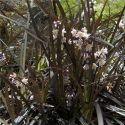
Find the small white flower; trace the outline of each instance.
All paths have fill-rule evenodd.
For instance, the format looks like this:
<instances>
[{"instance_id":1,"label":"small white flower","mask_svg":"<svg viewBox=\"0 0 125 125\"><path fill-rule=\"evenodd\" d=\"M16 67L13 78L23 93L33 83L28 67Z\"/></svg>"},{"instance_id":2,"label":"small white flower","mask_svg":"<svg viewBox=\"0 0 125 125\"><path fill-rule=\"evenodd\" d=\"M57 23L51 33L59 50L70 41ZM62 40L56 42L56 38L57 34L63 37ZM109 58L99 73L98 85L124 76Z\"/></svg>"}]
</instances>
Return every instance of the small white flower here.
<instances>
[{"instance_id":1,"label":"small white flower","mask_svg":"<svg viewBox=\"0 0 125 125\"><path fill-rule=\"evenodd\" d=\"M76 44L77 42L77 40L73 40L73 43Z\"/></svg>"},{"instance_id":2,"label":"small white flower","mask_svg":"<svg viewBox=\"0 0 125 125\"><path fill-rule=\"evenodd\" d=\"M104 78L105 78L109 75L106 73L102 72L103 79Z\"/></svg>"},{"instance_id":3,"label":"small white flower","mask_svg":"<svg viewBox=\"0 0 125 125\"><path fill-rule=\"evenodd\" d=\"M77 30L73 28L71 32L71 33L75 38L77 31Z\"/></svg>"},{"instance_id":4,"label":"small white flower","mask_svg":"<svg viewBox=\"0 0 125 125\"><path fill-rule=\"evenodd\" d=\"M99 57L101 53L101 51L98 51L94 53L95 58Z\"/></svg>"},{"instance_id":5,"label":"small white flower","mask_svg":"<svg viewBox=\"0 0 125 125\"><path fill-rule=\"evenodd\" d=\"M84 35L83 33L84 37L88 39L90 35L91 34L84 33Z\"/></svg>"},{"instance_id":6,"label":"small white flower","mask_svg":"<svg viewBox=\"0 0 125 125\"><path fill-rule=\"evenodd\" d=\"M62 23L59 21L55 21L53 22L55 27L57 27Z\"/></svg>"},{"instance_id":7,"label":"small white flower","mask_svg":"<svg viewBox=\"0 0 125 125\"><path fill-rule=\"evenodd\" d=\"M66 43L66 37L64 37L61 39L62 43Z\"/></svg>"},{"instance_id":8,"label":"small white flower","mask_svg":"<svg viewBox=\"0 0 125 125\"><path fill-rule=\"evenodd\" d=\"M85 61L89 58L90 58L89 54L87 53L83 53L83 58Z\"/></svg>"},{"instance_id":9,"label":"small white flower","mask_svg":"<svg viewBox=\"0 0 125 125\"><path fill-rule=\"evenodd\" d=\"M94 64L93 62L92 69L96 70L97 66L98 67L95 62Z\"/></svg>"},{"instance_id":10,"label":"small white flower","mask_svg":"<svg viewBox=\"0 0 125 125\"><path fill-rule=\"evenodd\" d=\"M57 21L57 22L60 26L61 22L58 20Z\"/></svg>"},{"instance_id":11,"label":"small white flower","mask_svg":"<svg viewBox=\"0 0 125 125\"><path fill-rule=\"evenodd\" d=\"M17 74L13 72L13 73L10 74L9 79L15 79L17 76Z\"/></svg>"},{"instance_id":12,"label":"small white flower","mask_svg":"<svg viewBox=\"0 0 125 125\"><path fill-rule=\"evenodd\" d=\"M103 32L101 31L103 30L98 30L99 33Z\"/></svg>"},{"instance_id":13,"label":"small white flower","mask_svg":"<svg viewBox=\"0 0 125 125\"><path fill-rule=\"evenodd\" d=\"M107 48L102 48L101 51L102 54L107 54L108 53Z\"/></svg>"},{"instance_id":14,"label":"small white flower","mask_svg":"<svg viewBox=\"0 0 125 125\"><path fill-rule=\"evenodd\" d=\"M82 32L87 33L87 31L86 27L85 27L81 29Z\"/></svg>"},{"instance_id":15,"label":"small white flower","mask_svg":"<svg viewBox=\"0 0 125 125\"><path fill-rule=\"evenodd\" d=\"M17 87L21 85L21 83L17 80L13 78L12 78L11 82L13 82L11 83L17 86Z\"/></svg>"},{"instance_id":16,"label":"small white flower","mask_svg":"<svg viewBox=\"0 0 125 125\"><path fill-rule=\"evenodd\" d=\"M119 57L119 53L117 51L114 56L115 57Z\"/></svg>"},{"instance_id":17,"label":"small white flower","mask_svg":"<svg viewBox=\"0 0 125 125\"><path fill-rule=\"evenodd\" d=\"M53 35L53 36L54 41L57 37L58 36Z\"/></svg>"},{"instance_id":18,"label":"small white flower","mask_svg":"<svg viewBox=\"0 0 125 125\"><path fill-rule=\"evenodd\" d=\"M87 64L86 63L83 67L84 70L88 70L89 69L89 65Z\"/></svg>"},{"instance_id":19,"label":"small white flower","mask_svg":"<svg viewBox=\"0 0 125 125\"><path fill-rule=\"evenodd\" d=\"M24 84L28 84L28 79L24 78L23 77L22 81Z\"/></svg>"},{"instance_id":20,"label":"small white flower","mask_svg":"<svg viewBox=\"0 0 125 125\"><path fill-rule=\"evenodd\" d=\"M72 44L72 42L70 38L68 41L69 44Z\"/></svg>"},{"instance_id":21,"label":"small white flower","mask_svg":"<svg viewBox=\"0 0 125 125\"><path fill-rule=\"evenodd\" d=\"M56 29L57 30L53 30L53 38L56 39L58 34L58 30Z\"/></svg>"},{"instance_id":22,"label":"small white flower","mask_svg":"<svg viewBox=\"0 0 125 125\"><path fill-rule=\"evenodd\" d=\"M119 27L124 28L124 23L123 25L122 21L120 21L119 26Z\"/></svg>"},{"instance_id":23,"label":"small white flower","mask_svg":"<svg viewBox=\"0 0 125 125\"><path fill-rule=\"evenodd\" d=\"M56 35L57 37L58 33L58 29L54 29L56 30L53 30L53 35Z\"/></svg>"},{"instance_id":24,"label":"small white flower","mask_svg":"<svg viewBox=\"0 0 125 125\"><path fill-rule=\"evenodd\" d=\"M100 57L101 58L106 59L106 55L105 54L101 54Z\"/></svg>"},{"instance_id":25,"label":"small white flower","mask_svg":"<svg viewBox=\"0 0 125 125\"><path fill-rule=\"evenodd\" d=\"M78 31L75 37L77 38L81 38L84 37L84 33L82 31Z\"/></svg>"},{"instance_id":26,"label":"small white flower","mask_svg":"<svg viewBox=\"0 0 125 125\"><path fill-rule=\"evenodd\" d=\"M86 47L86 51L90 52L92 49L93 45L91 44L87 44Z\"/></svg>"},{"instance_id":27,"label":"small white flower","mask_svg":"<svg viewBox=\"0 0 125 125\"><path fill-rule=\"evenodd\" d=\"M55 21L53 22L55 27L57 27L57 22Z\"/></svg>"},{"instance_id":28,"label":"small white flower","mask_svg":"<svg viewBox=\"0 0 125 125\"><path fill-rule=\"evenodd\" d=\"M30 101L34 100L34 95L31 95L29 99Z\"/></svg>"},{"instance_id":29,"label":"small white flower","mask_svg":"<svg viewBox=\"0 0 125 125\"><path fill-rule=\"evenodd\" d=\"M119 25L119 27L124 28L124 24L122 20L120 20ZM117 21L114 22L117 24Z\"/></svg>"},{"instance_id":30,"label":"small white flower","mask_svg":"<svg viewBox=\"0 0 125 125\"><path fill-rule=\"evenodd\" d=\"M63 27L62 31L62 35L64 38L64 34L66 33L66 31Z\"/></svg>"},{"instance_id":31,"label":"small white flower","mask_svg":"<svg viewBox=\"0 0 125 125\"><path fill-rule=\"evenodd\" d=\"M77 45L79 50L81 50L82 49L83 41L84 40L80 39L78 40L76 45Z\"/></svg>"},{"instance_id":32,"label":"small white flower","mask_svg":"<svg viewBox=\"0 0 125 125\"><path fill-rule=\"evenodd\" d=\"M99 66L102 67L106 62L106 60L102 58L101 58L99 59L98 60Z\"/></svg>"}]
</instances>

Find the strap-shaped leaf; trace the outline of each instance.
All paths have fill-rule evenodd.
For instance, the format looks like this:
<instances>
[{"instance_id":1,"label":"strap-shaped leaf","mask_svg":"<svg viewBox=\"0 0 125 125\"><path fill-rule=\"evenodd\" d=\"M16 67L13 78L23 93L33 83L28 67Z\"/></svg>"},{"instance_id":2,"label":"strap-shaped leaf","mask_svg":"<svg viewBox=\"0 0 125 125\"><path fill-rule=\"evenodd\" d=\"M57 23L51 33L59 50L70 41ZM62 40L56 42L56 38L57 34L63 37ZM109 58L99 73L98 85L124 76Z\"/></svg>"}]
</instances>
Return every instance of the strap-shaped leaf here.
<instances>
[{"instance_id":1,"label":"strap-shaped leaf","mask_svg":"<svg viewBox=\"0 0 125 125\"><path fill-rule=\"evenodd\" d=\"M96 41L109 46L113 48L115 47L110 43L109 42L102 39L98 37L94 37L92 36L90 37L96 40Z\"/></svg>"},{"instance_id":2,"label":"strap-shaped leaf","mask_svg":"<svg viewBox=\"0 0 125 125\"><path fill-rule=\"evenodd\" d=\"M88 117L82 114L82 117L79 118L79 120L82 124L83 125L88 125L89 122L90 124L91 125L95 125L92 120Z\"/></svg>"},{"instance_id":3,"label":"strap-shaped leaf","mask_svg":"<svg viewBox=\"0 0 125 125\"><path fill-rule=\"evenodd\" d=\"M87 124L81 116L79 120L80 121L82 125L87 125Z\"/></svg>"},{"instance_id":4,"label":"strap-shaped leaf","mask_svg":"<svg viewBox=\"0 0 125 125\"><path fill-rule=\"evenodd\" d=\"M104 125L103 116L101 108L99 104L97 103L95 103L96 112L97 112L98 121L98 125Z\"/></svg>"},{"instance_id":5,"label":"strap-shaped leaf","mask_svg":"<svg viewBox=\"0 0 125 125\"><path fill-rule=\"evenodd\" d=\"M29 105L27 101L17 88L13 85L12 85L8 79L1 73L0 72L0 76L3 80L5 82L16 92L17 92L17 93L23 100L27 105Z\"/></svg>"},{"instance_id":6,"label":"strap-shaped leaf","mask_svg":"<svg viewBox=\"0 0 125 125\"><path fill-rule=\"evenodd\" d=\"M115 118L112 118L120 125L124 125L121 121Z\"/></svg>"},{"instance_id":7,"label":"strap-shaped leaf","mask_svg":"<svg viewBox=\"0 0 125 125\"><path fill-rule=\"evenodd\" d=\"M105 118L105 120L107 124L108 125L113 125L110 121L109 119Z\"/></svg>"},{"instance_id":8,"label":"strap-shaped leaf","mask_svg":"<svg viewBox=\"0 0 125 125\"><path fill-rule=\"evenodd\" d=\"M125 116L125 110L112 105L101 104L101 106L107 109L109 109L109 110L114 112L123 116Z\"/></svg>"},{"instance_id":9,"label":"strap-shaped leaf","mask_svg":"<svg viewBox=\"0 0 125 125\"><path fill-rule=\"evenodd\" d=\"M0 118L0 123L5 124L3 125L8 125L5 121Z\"/></svg>"}]
</instances>

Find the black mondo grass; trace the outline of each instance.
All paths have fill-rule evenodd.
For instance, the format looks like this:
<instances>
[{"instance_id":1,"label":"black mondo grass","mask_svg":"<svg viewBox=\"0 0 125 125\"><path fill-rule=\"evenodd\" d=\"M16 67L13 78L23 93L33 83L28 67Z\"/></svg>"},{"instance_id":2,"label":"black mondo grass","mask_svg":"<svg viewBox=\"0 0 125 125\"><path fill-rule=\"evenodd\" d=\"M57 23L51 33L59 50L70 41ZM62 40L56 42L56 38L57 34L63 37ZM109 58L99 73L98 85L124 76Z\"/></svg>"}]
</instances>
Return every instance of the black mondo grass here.
<instances>
[{"instance_id":1,"label":"black mondo grass","mask_svg":"<svg viewBox=\"0 0 125 125\"><path fill-rule=\"evenodd\" d=\"M0 125L78 125L124 125L125 123L124 116L125 118L125 84L124 86L125 78L125 34L125 6L121 7L118 13L112 14L112 10L110 10L110 1L106 0L103 2L96 2L92 0L77 0L75 5L72 1L65 0L66 4L60 0L42 0L44 1L36 0L25 0L19 1L11 0L8 2L5 0L0 0L1 7L0 12ZM98 12L100 10L100 5L102 10Z\"/></svg>"}]
</instances>

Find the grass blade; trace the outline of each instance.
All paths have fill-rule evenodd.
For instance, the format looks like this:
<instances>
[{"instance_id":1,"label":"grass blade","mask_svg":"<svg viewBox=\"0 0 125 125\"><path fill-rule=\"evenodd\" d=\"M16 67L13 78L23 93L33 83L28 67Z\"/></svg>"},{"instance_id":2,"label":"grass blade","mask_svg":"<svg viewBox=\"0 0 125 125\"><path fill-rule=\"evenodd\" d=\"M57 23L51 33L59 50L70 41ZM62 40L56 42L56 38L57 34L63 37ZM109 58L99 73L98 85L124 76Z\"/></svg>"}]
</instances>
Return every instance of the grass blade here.
<instances>
[{"instance_id":1,"label":"grass blade","mask_svg":"<svg viewBox=\"0 0 125 125\"><path fill-rule=\"evenodd\" d=\"M98 125L104 125L103 119L103 115L99 104L97 103L95 103L96 112L97 112L98 121Z\"/></svg>"},{"instance_id":2,"label":"grass blade","mask_svg":"<svg viewBox=\"0 0 125 125\"><path fill-rule=\"evenodd\" d=\"M119 26L120 20L121 20L125 10L125 5L123 9L124 10L122 10L117 23L114 30L110 40L110 43L112 43L112 41L113 41L117 30Z\"/></svg>"},{"instance_id":3,"label":"grass blade","mask_svg":"<svg viewBox=\"0 0 125 125\"><path fill-rule=\"evenodd\" d=\"M125 110L112 105L105 104L101 104L101 106L109 110L118 114L122 116L125 116Z\"/></svg>"},{"instance_id":4,"label":"grass blade","mask_svg":"<svg viewBox=\"0 0 125 125\"><path fill-rule=\"evenodd\" d=\"M110 121L109 119L105 118L105 120L107 124L108 125L113 125Z\"/></svg>"},{"instance_id":5,"label":"grass blade","mask_svg":"<svg viewBox=\"0 0 125 125\"><path fill-rule=\"evenodd\" d=\"M106 41L105 40L98 37L94 37L92 36L90 37L96 40L96 41L109 46L113 48L115 47L110 43Z\"/></svg>"},{"instance_id":6,"label":"grass blade","mask_svg":"<svg viewBox=\"0 0 125 125\"><path fill-rule=\"evenodd\" d=\"M6 122L0 118L0 123L3 123L5 125L10 125L6 123L8 122Z\"/></svg>"},{"instance_id":7,"label":"grass blade","mask_svg":"<svg viewBox=\"0 0 125 125\"><path fill-rule=\"evenodd\" d=\"M16 93L17 91L17 93L24 101L27 105L29 105L27 101L17 88L11 84L9 80L1 73L0 74L1 79L2 78L4 82L8 84ZM8 90L7 89L7 91L8 91Z\"/></svg>"}]
</instances>

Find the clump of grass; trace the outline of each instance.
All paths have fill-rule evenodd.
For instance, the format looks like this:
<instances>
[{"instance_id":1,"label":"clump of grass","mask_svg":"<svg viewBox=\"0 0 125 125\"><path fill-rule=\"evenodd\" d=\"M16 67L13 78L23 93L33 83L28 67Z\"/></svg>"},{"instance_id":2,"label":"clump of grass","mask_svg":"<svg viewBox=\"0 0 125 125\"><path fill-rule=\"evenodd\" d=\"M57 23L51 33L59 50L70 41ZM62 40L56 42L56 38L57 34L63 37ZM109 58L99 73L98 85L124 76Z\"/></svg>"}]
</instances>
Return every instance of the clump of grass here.
<instances>
[{"instance_id":1,"label":"clump of grass","mask_svg":"<svg viewBox=\"0 0 125 125\"><path fill-rule=\"evenodd\" d=\"M58 0L48 3L49 9L47 10L40 0L34 0L35 6L38 10L35 16L28 0L27 1L28 15L21 15L17 10L13 10L24 19L23 20L24 25L12 18L6 16L5 12L1 11L0 17L6 20L9 26L5 26L8 39L0 39L3 45L1 49L1 53L5 53L6 58L3 60L7 63L2 63L0 77L1 75L1 83L2 83L0 96L1 96L4 106L10 118L8 122L13 122L13 124L33 124L37 123L39 124L43 123L48 124L98 124L114 124L115 122L124 123L123 119L124 115L122 107L124 107L124 98L123 100L124 93L123 89L124 85L124 41L125 35L124 28L119 25L125 10L125 6L120 12L115 15L106 17L107 19L102 19L103 14L107 1L104 4L99 16L95 18L95 13L92 1L82 1L78 3L79 7L79 10L75 17L72 13L69 20L61 4ZM44 19L45 24L40 23L41 18ZM13 8L1 1L6 7ZM16 32L13 31L13 26L16 25ZM83 18L81 20L81 14L84 10ZM108 111L114 111L113 115ZM9 49L12 45L14 49ZM69 8L69 12L71 12L70 5ZM16 65L18 66L18 70L16 70ZM2 55L0 60L3 61ZM56 10L60 10L57 14ZM14 53L15 50L18 53ZM2 119L6 120L8 119L4 118Z\"/></svg>"}]
</instances>

